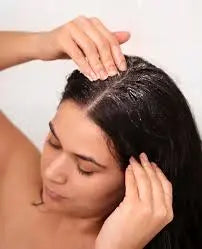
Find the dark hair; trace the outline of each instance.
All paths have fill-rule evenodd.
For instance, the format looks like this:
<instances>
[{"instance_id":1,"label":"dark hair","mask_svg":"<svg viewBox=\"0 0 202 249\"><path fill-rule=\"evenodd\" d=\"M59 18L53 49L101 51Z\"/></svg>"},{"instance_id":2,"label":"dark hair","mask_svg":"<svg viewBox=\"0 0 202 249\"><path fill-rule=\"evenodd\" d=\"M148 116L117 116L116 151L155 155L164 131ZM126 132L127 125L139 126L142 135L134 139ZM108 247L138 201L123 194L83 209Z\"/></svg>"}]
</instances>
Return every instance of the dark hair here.
<instances>
[{"instance_id":1,"label":"dark hair","mask_svg":"<svg viewBox=\"0 0 202 249\"><path fill-rule=\"evenodd\" d=\"M173 185L173 201L174 219L144 248L161 249L187 249L202 248L202 228L202 219L201 215L202 211L201 179L202 175L202 157L201 142L197 128L186 99L171 78L161 69L153 65L147 61L139 57L125 55L127 63L127 71L121 72L117 76L109 77L103 81L99 80L92 82L77 70L74 70L68 78L67 83L61 97L60 103L68 99L72 100L82 107L86 108L88 117L92 120L103 130L110 148L115 147L111 151L119 163L120 167L124 171L127 167L130 156L132 155L138 160L139 153L144 152L148 155L150 161L156 162Z\"/></svg>"}]
</instances>

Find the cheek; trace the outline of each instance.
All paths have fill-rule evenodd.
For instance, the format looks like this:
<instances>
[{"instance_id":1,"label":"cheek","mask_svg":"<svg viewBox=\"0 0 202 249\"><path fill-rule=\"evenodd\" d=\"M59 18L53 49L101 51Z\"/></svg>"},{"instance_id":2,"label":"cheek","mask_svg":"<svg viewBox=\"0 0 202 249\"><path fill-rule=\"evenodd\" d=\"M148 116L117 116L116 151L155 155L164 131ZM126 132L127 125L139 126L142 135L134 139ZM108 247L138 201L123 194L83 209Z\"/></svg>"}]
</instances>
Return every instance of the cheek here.
<instances>
[{"instance_id":1,"label":"cheek","mask_svg":"<svg viewBox=\"0 0 202 249\"><path fill-rule=\"evenodd\" d=\"M41 170L43 170L47 168L55 158L56 156L56 152L55 154L47 144L45 144L43 150L41 157Z\"/></svg>"},{"instance_id":2,"label":"cheek","mask_svg":"<svg viewBox=\"0 0 202 249\"><path fill-rule=\"evenodd\" d=\"M107 175L103 175L101 176L97 176L91 183L91 185L87 185L83 188L82 188L85 193L86 197L88 197L89 201L97 203L100 202L111 202L115 201L120 198L123 194L125 190L124 176L122 175L111 175L113 176Z\"/></svg>"}]
</instances>

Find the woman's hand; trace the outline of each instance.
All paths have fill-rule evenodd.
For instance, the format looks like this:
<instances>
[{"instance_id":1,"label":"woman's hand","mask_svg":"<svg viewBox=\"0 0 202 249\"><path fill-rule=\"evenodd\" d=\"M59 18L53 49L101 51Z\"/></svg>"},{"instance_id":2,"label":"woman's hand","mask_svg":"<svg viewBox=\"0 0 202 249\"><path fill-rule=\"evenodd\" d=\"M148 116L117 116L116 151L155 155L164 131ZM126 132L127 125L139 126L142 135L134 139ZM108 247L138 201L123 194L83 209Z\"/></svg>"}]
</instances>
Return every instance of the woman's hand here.
<instances>
[{"instance_id":1,"label":"woman's hand","mask_svg":"<svg viewBox=\"0 0 202 249\"><path fill-rule=\"evenodd\" d=\"M171 184L161 170L154 163L150 163L145 153L141 153L140 158L142 166L133 158L130 159L130 164L127 169L125 175L125 180L126 190L124 199L111 215L107 218L102 227L100 232L97 237L95 244L95 249L142 249L173 219L172 198L172 186Z\"/></svg>"},{"instance_id":2,"label":"woman's hand","mask_svg":"<svg viewBox=\"0 0 202 249\"><path fill-rule=\"evenodd\" d=\"M101 79L107 79L108 75L112 76L118 73L117 68L122 71L126 70L126 62L120 48L120 44L124 43L130 38L130 34L127 32L112 32L108 30L98 18L88 18L84 16L79 16L73 20L51 31L38 33L39 35L39 42L40 50L38 54L39 59L43 60L68 59L72 59L78 66L81 72L83 73L92 80Z\"/></svg>"}]
</instances>

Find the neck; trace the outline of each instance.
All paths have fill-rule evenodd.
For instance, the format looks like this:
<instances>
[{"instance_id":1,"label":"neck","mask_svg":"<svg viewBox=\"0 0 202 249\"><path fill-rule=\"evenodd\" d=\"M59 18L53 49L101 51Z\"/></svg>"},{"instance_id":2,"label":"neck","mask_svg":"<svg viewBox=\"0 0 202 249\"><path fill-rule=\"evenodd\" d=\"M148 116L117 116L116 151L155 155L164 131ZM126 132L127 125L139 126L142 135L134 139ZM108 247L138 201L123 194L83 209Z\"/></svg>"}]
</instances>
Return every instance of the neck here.
<instances>
[{"instance_id":1,"label":"neck","mask_svg":"<svg viewBox=\"0 0 202 249\"><path fill-rule=\"evenodd\" d=\"M75 217L71 217L63 216L58 219L57 228L57 230L63 232L61 231L68 232L74 230L75 233L87 235L96 236L99 232L104 222L102 219L95 217L83 218Z\"/></svg>"},{"instance_id":2,"label":"neck","mask_svg":"<svg viewBox=\"0 0 202 249\"><path fill-rule=\"evenodd\" d=\"M93 237L97 237L97 235L99 232L106 218L104 217L87 217L83 218L79 217L76 217L72 215L58 213L54 213L48 210L43 206L39 206L38 209L42 214L44 221L48 222L53 229L55 234L72 234L85 235Z\"/></svg>"}]
</instances>

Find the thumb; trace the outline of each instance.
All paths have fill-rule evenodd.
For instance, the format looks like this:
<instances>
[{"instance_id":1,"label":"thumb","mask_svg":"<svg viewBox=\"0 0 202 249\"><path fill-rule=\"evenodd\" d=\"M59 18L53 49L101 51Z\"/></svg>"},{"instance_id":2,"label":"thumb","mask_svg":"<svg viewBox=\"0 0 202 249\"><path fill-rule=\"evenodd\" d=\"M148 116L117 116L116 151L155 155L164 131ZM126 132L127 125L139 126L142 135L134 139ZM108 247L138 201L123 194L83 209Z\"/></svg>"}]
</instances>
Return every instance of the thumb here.
<instances>
[{"instance_id":1,"label":"thumb","mask_svg":"<svg viewBox=\"0 0 202 249\"><path fill-rule=\"evenodd\" d=\"M129 40L131 36L129 32L125 31L119 31L117 32L113 32L114 37L115 36L119 43L120 44L124 43Z\"/></svg>"}]
</instances>

